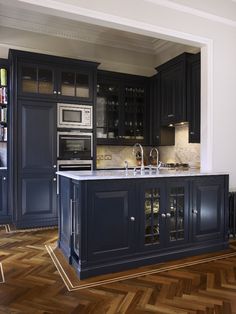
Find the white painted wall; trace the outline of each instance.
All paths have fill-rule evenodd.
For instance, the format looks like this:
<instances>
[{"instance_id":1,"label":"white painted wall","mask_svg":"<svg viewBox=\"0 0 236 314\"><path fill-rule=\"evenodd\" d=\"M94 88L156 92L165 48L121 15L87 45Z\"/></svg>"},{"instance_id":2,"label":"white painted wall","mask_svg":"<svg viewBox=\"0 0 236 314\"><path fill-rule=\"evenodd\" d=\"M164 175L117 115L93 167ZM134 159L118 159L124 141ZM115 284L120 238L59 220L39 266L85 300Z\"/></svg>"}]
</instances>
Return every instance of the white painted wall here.
<instances>
[{"instance_id":1,"label":"white painted wall","mask_svg":"<svg viewBox=\"0 0 236 314\"><path fill-rule=\"evenodd\" d=\"M204 15L202 18L200 14L195 15L196 11L181 12L181 8L170 8L153 3L147 0L122 0L118 1L102 0L98 1L78 0L71 0L67 1L61 0L54 1L30 0L12 0L13 3L36 9L42 12L50 12L56 15L73 19L101 25L114 27L120 29L164 38L189 44L198 45L195 41L202 41L212 40L213 46L212 64L210 59L205 58L206 53L203 54L205 59L204 62L208 61L209 68L214 70L207 76L205 67L202 76L205 87L203 91L202 111L204 115L202 119L202 164L214 171L221 171L230 173L230 184L231 188L236 187L236 146L234 138L236 133L236 58L236 32L234 14L228 15L227 6L228 1L222 1L222 12L224 12L223 18L219 19L211 15ZM218 13L218 7L219 1L217 1L217 9L212 13ZM187 3L197 4L198 0L192 1ZM165 2L166 3L174 1L157 1L157 3ZM173 2L183 3L183 1L177 0ZM192 42L185 41L192 38ZM230 20L224 20L227 16ZM181 41L176 37L182 37ZM214 7L214 1L211 2Z\"/></svg>"}]
</instances>

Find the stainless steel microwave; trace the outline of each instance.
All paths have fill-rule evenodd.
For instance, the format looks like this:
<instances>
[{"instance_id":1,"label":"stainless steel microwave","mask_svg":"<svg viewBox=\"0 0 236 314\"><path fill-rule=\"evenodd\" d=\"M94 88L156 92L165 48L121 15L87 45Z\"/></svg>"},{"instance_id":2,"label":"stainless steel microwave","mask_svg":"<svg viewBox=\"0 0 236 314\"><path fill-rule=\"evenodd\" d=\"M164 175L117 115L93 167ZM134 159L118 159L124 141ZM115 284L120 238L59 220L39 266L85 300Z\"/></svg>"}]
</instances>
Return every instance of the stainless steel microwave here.
<instances>
[{"instance_id":1,"label":"stainless steel microwave","mask_svg":"<svg viewBox=\"0 0 236 314\"><path fill-rule=\"evenodd\" d=\"M70 104L58 103L57 112L57 124L58 128L66 128L87 129L92 129L93 127L93 110L92 106L87 105L83 105L77 104L79 105Z\"/></svg>"}]
</instances>

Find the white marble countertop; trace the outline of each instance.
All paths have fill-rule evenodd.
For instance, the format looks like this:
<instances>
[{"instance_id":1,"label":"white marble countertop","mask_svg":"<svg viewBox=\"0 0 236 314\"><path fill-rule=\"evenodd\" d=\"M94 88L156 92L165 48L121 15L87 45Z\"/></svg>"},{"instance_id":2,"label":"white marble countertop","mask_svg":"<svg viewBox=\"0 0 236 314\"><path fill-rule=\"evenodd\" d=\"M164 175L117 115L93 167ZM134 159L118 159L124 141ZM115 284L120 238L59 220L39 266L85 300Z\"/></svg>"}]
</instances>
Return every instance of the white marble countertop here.
<instances>
[{"instance_id":1,"label":"white marble countertop","mask_svg":"<svg viewBox=\"0 0 236 314\"><path fill-rule=\"evenodd\" d=\"M66 177L77 180L83 181L90 180L98 180L121 179L134 179L168 177L179 177L194 176L217 175L227 175L226 173L208 172L203 172L198 169L197 170L193 169L185 170L170 170L162 169L157 172L150 172L147 170L141 174L139 169L135 174L133 170L124 171L126 170L107 170L85 171L60 171L56 174Z\"/></svg>"}]
</instances>

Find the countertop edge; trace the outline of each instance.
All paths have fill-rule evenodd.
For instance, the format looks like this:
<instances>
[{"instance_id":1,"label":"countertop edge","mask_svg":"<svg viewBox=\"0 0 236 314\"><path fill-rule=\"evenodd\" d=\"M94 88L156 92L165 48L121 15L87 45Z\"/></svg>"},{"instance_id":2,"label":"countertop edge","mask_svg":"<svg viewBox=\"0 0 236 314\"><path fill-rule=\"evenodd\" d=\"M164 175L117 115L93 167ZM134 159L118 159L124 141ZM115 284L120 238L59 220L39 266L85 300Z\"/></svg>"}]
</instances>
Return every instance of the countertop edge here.
<instances>
[{"instance_id":1,"label":"countertop edge","mask_svg":"<svg viewBox=\"0 0 236 314\"><path fill-rule=\"evenodd\" d=\"M157 175L156 173L150 174L139 174L141 173L134 174L133 171L130 171L126 174L124 170L122 171L118 170L106 171L99 170L97 171L62 171L56 172L56 174L62 176L75 180L83 181L100 180L133 179L145 179L152 178L175 177L188 177L199 176L230 175L227 173L208 172L194 171L178 171L168 170L160 171Z\"/></svg>"}]
</instances>

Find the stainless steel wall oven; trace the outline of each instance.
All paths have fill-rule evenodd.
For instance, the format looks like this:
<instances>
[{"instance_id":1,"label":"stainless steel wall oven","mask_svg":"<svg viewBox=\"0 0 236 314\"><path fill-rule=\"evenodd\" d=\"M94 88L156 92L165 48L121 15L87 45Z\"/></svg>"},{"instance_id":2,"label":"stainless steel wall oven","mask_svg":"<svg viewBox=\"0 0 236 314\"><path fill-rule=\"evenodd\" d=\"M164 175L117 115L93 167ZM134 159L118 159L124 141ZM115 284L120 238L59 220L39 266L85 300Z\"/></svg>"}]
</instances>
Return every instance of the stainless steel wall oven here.
<instances>
[{"instance_id":1,"label":"stainless steel wall oven","mask_svg":"<svg viewBox=\"0 0 236 314\"><path fill-rule=\"evenodd\" d=\"M60 130L57 134L57 158L60 160L91 160L93 157L93 137L92 133L85 133L77 131L64 132L64 131L60 132Z\"/></svg>"}]
</instances>

